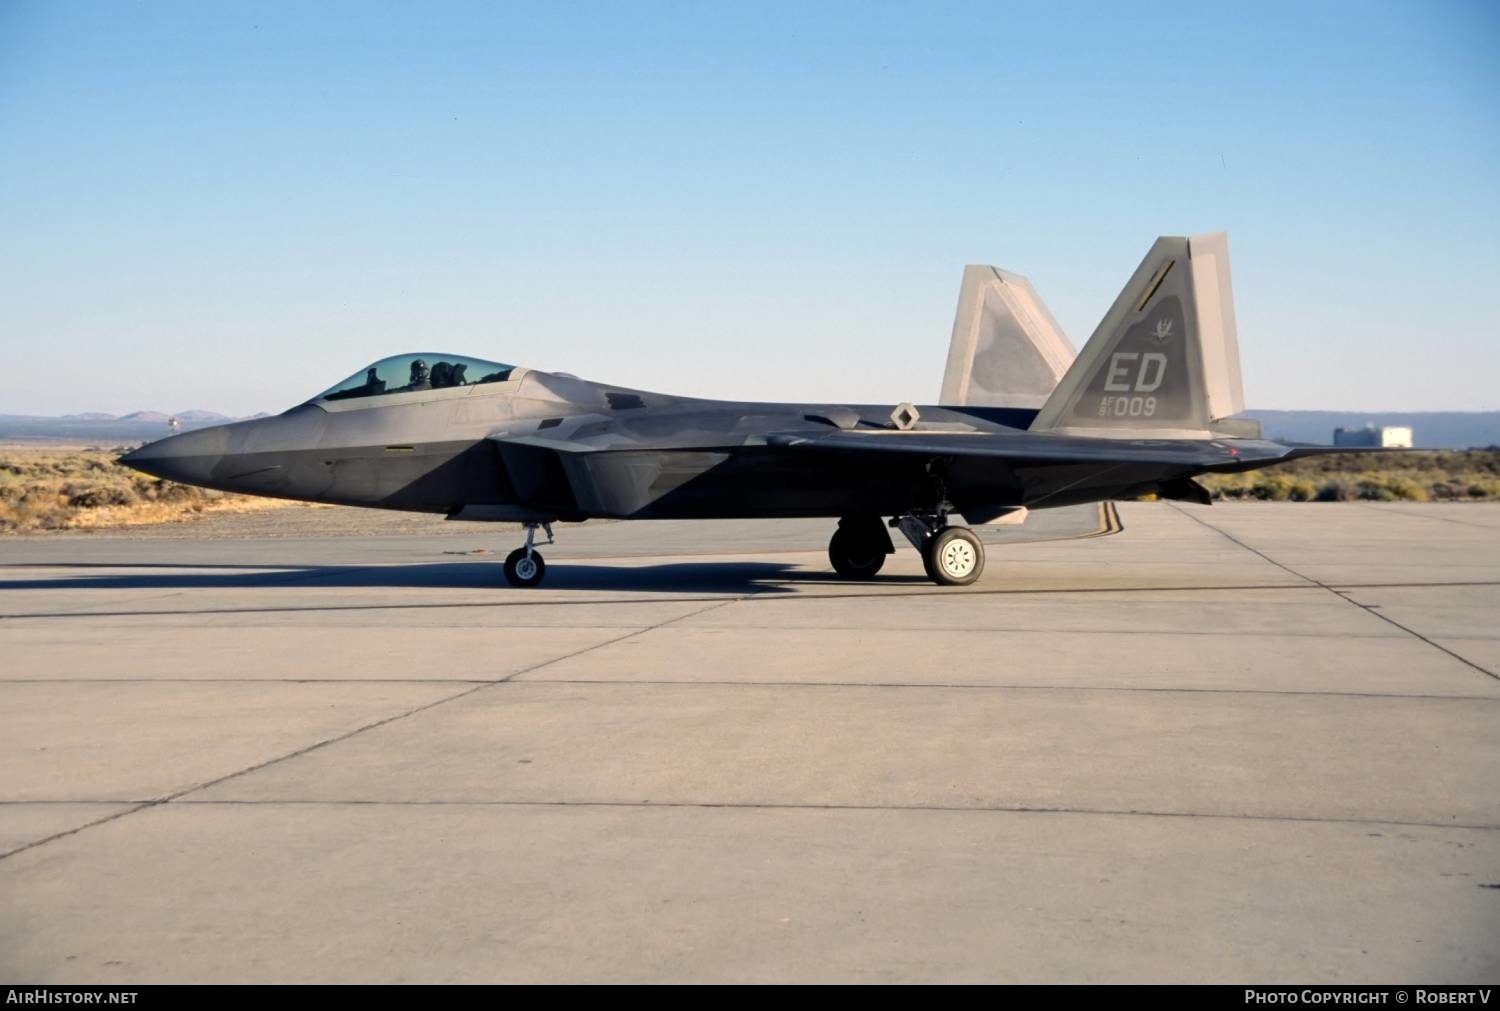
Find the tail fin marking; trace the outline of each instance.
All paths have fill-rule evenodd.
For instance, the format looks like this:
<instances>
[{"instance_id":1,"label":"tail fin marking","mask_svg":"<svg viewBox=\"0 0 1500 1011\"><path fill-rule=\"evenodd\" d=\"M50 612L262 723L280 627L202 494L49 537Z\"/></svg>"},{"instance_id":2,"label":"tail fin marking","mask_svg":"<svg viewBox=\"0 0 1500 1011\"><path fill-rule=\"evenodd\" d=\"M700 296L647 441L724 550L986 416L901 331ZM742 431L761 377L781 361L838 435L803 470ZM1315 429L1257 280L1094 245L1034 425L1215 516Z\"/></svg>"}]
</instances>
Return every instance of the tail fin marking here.
<instances>
[{"instance_id":1,"label":"tail fin marking","mask_svg":"<svg viewBox=\"0 0 1500 1011\"><path fill-rule=\"evenodd\" d=\"M1032 423L1032 431L1068 431L1126 437L1175 435L1198 436L1209 432L1215 420L1244 409L1225 235L1219 233L1189 238L1163 237L1157 240Z\"/></svg>"}]
</instances>

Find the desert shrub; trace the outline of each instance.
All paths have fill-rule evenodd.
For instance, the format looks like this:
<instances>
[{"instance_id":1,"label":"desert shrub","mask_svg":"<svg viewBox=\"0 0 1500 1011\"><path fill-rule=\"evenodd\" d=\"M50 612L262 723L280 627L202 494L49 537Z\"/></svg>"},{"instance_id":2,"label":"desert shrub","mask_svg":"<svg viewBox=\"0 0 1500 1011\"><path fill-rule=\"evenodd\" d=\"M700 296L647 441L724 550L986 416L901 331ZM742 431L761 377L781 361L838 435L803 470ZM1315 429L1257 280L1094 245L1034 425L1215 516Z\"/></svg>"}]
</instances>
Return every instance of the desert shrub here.
<instances>
[{"instance_id":1,"label":"desert shrub","mask_svg":"<svg viewBox=\"0 0 1500 1011\"><path fill-rule=\"evenodd\" d=\"M1398 500L1411 501L1427 501L1429 497L1427 487L1422 483L1410 477L1399 475L1394 475L1387 479L1387 485Z\"/></svg>"},{"instance_id":2,"label":"desert shrub","mask_svg":"<svg viewBox=\"0 0 1500 1011\"><path fill-rule=\"evenodd\" d=\"M1358 483L1358 497L1363 500L1376 501L1426 501L1429 497L1427 487L1410 477L1400 474L1380 472L1361 477Z\"/></svg>"},{"instance_id":3,"label":"desert shrub","mask_svg":"<svg viewBox=\"0 0 1500 1011\"><path fill-rule=\"evenodd\" d=\"M1287 495L1291 500L1300 502L1313 501L1317 498L1318 487L1311 480L1304 478L1293 478Z\"/></svg>"},{"instance_id":4,"label":"desert shrub","mask_svg":"<svg viewBox=\"0 0 1500 1011\"><path fill-rule=\"evenodd\" d=\"M1280 467L1242 473L1205 475L1198 480L1219 500L1254 499L1264 501L1330 502L1362 500L1381 501L1418 501L1500 497L1500 475L1493 476L1482 470L1463 470L1464 465L1474 466L1476 453L1408 454L1407 465L1421 459L1426 466L1404 466L1388 469L1372 469L1370 456L1338 455L1302 459ZM1358 469L1347 471L1332 470L1329 461L1345 461ZM1489 454L1479 454L1487 463Z\"/></svg>"},{"instance_id":5,"label":"desert shrub","mask_svg":"<svg viewBox=\"0 0 1500 1011\"><path fill-rule=\"evenodd\" d=\"M1314 500L1321 502L1331 502L1352 501L1359 497L1357 484L1349 479L1339 476L1334 476L1320 483Z\"/></svg>"},{"instance_id":6,"label":"desert shrub","mask_svg":"<svg viewBox=\"0 0 1500 1011\"><path fill-rule=\"evenodd\" d=\"M1199 480L1217 499L1240 499L1247 496L1251 475L1246 474L1213 474L1203 476Z\"/></svg>"},{"instance_id":7,"label":"desert shrub","mask_svg":"<svg viewBox=\"0 0 1500 1011\"><path fill-rule=\"evenodd\" d=\"M68 504L73 507L86 509L117 506L128 506L138 501L138 497L129 486L106 485L98 485L77 490L68 495Z\"/></svg>"},{"instance_id":8,"label":"desert shrub","mask_svg":"<svg viewBox=\"0 0 1500 1011\"><path fill-rule=\"evenodd\" d=\"M172 482L162 482L156 497L158 501L170 503L184 504L196 501L201 498L200 490L193 487Z\"/></svg>"},{"instance_id":9,"label":"desert shrub","mask_svg":"<svg viewBox=\"0 0 1500 1011\"><path fill-rule=\"evenodd\" d=\"M1286 501L1290 496L1294 481L1289 475L1273 472L1260 475L1250 489L1250 493L1253 498L1268 501Z\"/></svg>"},{"instance_id":10,"label":"desert shrub","mask_svg":"<svg viewBox=\"0 0 1500 1011\"><path fill-rule=\"evenodd\" d=\"M21 528L62 529L76 512L68 503L65 497L46 489L32 489L21 497L11 508L11 515L16 526Z\"/></svg>"},{"instance_id":11,"label":"desert shrub","mask_svg":"<svg viewBox=\"0 0 1500 1011\"><path fill-rule=\"evenodd\" d=\"M0 458L0 531L12 532L167 522L217 508L239 509L265 507L260 501L158 480L119 465L117 459L125 449L77 451L23 448L4 451Z\"/></svg>"}]
</instances>

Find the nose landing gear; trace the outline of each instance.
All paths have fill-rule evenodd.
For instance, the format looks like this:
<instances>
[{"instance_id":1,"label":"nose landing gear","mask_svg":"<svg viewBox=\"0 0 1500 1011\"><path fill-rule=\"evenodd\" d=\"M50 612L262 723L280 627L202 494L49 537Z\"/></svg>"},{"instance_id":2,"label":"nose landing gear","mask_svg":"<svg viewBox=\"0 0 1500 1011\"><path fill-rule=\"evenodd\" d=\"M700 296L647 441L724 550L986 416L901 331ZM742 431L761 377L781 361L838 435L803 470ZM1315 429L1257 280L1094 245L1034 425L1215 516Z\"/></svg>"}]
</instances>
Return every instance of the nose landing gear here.
<instances>
[{"instance_id":1,"label":"nose landing gear","mask_svg":"<svg viewBox=\"0 0 1500 1011\"><path fill-rule=\"evenodd\" d=\"M508 555L504 564L505 577L512 586L520 588L530 588L540 584L545 575L546 568L544 559L540 552L534 549L534 539L537 528L541 527L547 535L547 544L555 543L550 523L525 523L526 544Z\"/></svg>"}]
</instances>

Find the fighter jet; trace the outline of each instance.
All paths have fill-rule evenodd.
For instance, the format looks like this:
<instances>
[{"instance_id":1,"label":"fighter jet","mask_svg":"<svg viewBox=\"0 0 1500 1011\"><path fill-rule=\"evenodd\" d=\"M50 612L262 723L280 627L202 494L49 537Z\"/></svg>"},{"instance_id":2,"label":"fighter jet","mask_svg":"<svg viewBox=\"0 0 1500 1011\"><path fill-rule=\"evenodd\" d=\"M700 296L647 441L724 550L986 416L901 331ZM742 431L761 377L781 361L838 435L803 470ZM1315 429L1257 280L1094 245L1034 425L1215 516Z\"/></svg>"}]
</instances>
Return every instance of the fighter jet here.
<instances>
[{"instance_id":1,"label":"fighter jet","mask_svg":"<svg viewBox=\"0 0 1500 1011\"><path fill-rule=\"evenodd\" d=\"M1146 496L1208 504L1211 496L1193 477L1255 469L1323 450L1262 440L1256 423L1230 419L1244 409L1226 236L1217 234L1158 238L1078 355L1025 278L989 267L966 268L940 405L797 404L705 400L619 387L546 371L451 354L405 354L380 360L281 415L186 432L144 446L121 458L128 466L170 480L232 492L522 524L525 542L506 558L504 576L515 587L540 585L547 567L536 545L539 530L553 544L552 523L585 520L827 517L838 521L827 550L834 570L849 580L872 579L895 549L889 530L897 528L919 553L929 578L943 586L971 585L985 568L984 543L970 526L1023 522L1031 511L1083 507L1103 518L1097 533L1119 529L1113 511L1097 504Z\"/></svg>"}]
</instances>

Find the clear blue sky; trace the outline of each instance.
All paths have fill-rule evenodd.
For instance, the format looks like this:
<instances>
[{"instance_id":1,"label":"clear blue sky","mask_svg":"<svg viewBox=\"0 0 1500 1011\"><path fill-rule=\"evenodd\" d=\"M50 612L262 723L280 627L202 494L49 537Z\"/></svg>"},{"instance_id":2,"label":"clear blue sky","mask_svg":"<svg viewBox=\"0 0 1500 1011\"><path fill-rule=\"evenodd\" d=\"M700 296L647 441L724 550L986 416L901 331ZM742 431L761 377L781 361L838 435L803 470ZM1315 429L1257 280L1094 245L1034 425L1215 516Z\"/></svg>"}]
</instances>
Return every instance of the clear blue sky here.
<instances>
[{"instance_id":1,"label":"clear blue sky","mask_svg":"<svg viewBox=\"0 0 1500 1011\"><path fill-rule=\"evenodd\" d=\"M453 351L669 392L759 399L932 402L937 393L963 263L993 263L1029 275L1075 342L1081 345L1156 234L1229 231L1248 401L1259 408L1495 409L1500 401L1500 6L1492 2L1081 4L772 4L210 3L0 0L0 348L0 414L205 407L233 413L284 409L381 356L408 350Z\"/></svg>"}]
</instances>

